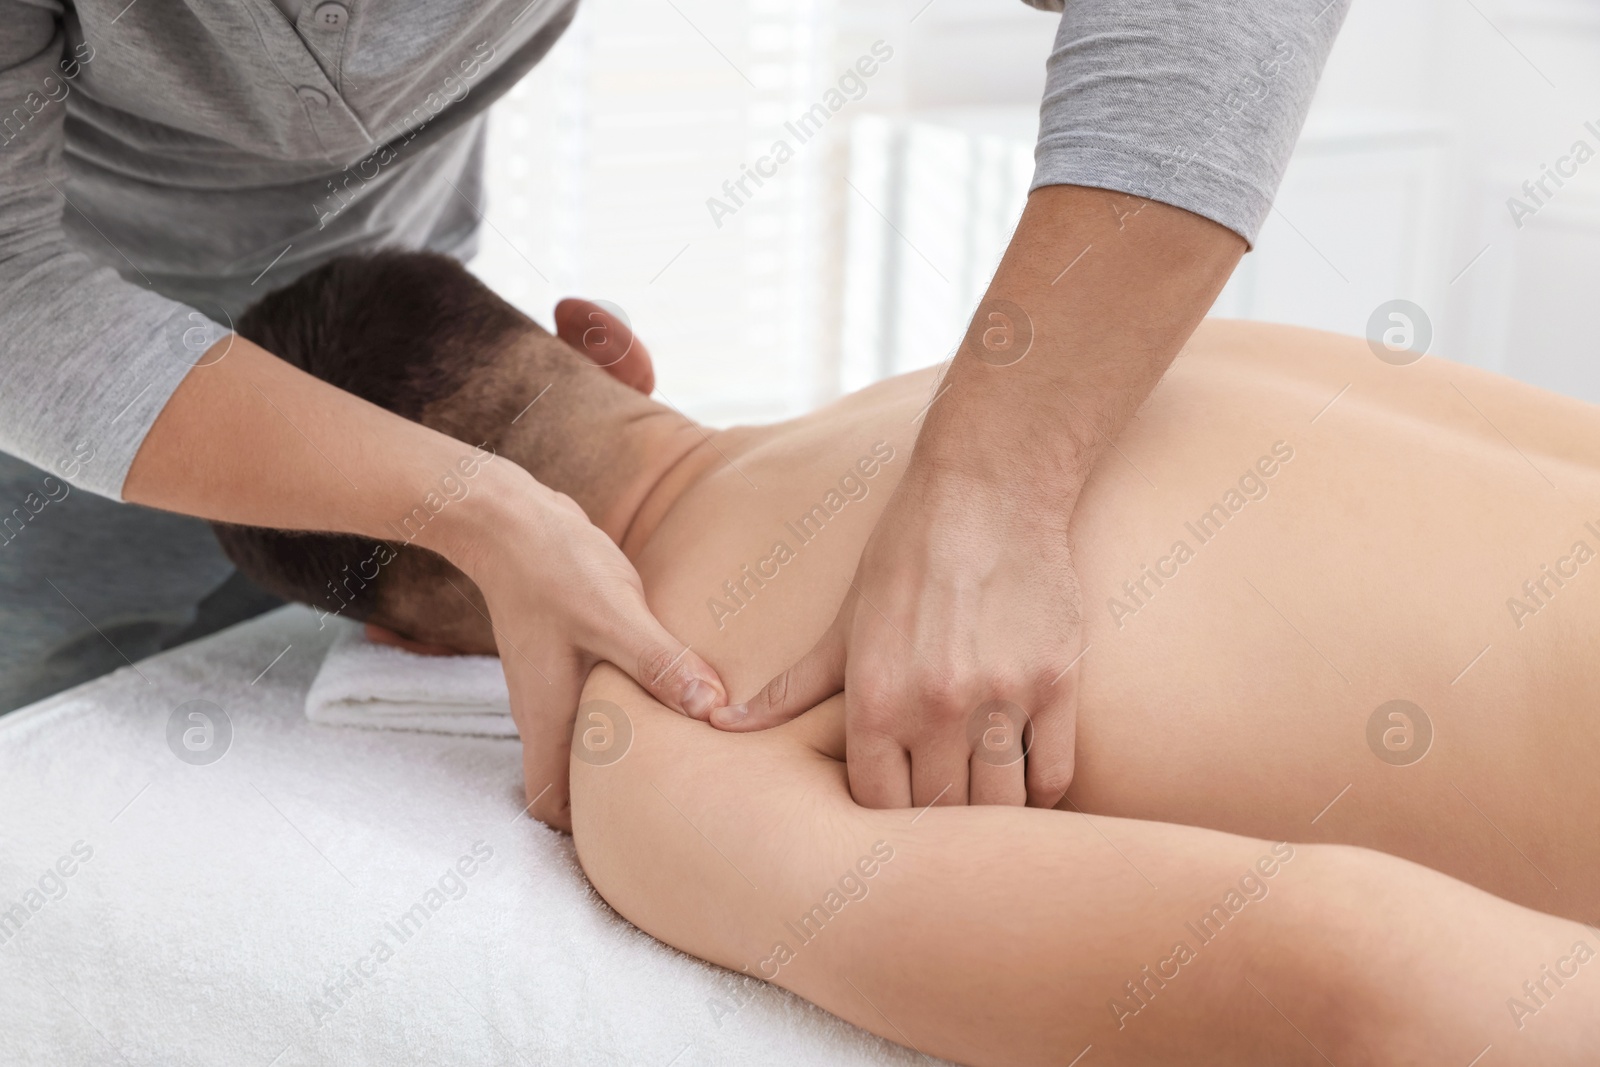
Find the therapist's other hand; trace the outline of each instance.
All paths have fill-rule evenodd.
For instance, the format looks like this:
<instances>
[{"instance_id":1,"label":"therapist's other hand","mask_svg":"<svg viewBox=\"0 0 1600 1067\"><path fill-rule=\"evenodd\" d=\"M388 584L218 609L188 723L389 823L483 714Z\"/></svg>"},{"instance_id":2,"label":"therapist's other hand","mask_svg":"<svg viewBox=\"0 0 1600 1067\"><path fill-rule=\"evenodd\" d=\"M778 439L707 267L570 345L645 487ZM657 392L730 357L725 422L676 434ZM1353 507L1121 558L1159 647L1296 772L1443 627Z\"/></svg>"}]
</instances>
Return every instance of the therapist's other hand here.
<instances>
[{"instance_id":1,"label":"therapist's other hand","mask_svg":"<svg viewBox=\"0 0 1600 1067\"><path fill-rule=\"evenodd\" d=\"M790 718L844 689L849 780L856 802L875 807L997 802L1055 806L1071 783L1084 646L1077 583L1067 533L1078 499L1102 452L1124 427L1211 306L1246 247L1239 235L1180 208L1100 189L1049 185L1034 190L993 280L929 408L905 474L866 545L854 581L832 626L809 653L744 704L715 711L710 721L724 729L759 730ZM1027 734L1026 756L1013 761L1017 725Z\"/></svg>"},{"instance_id":2,"label":"therapist's other hand","mask_svg":"<svg viewBox=\"0 0 1600 1067\"><path fill-rule=\"evenodd\" d=\"M1081 648L1077 580L1067 548L1068 511L1053 511L1014 496L977 472L913 460L864 548L858 569L834 623L809 653L745 704L712 712L712 723L729 730L759 730L790 719L842 689L845 695L848 766L852 794L858 803L877 808L956 804L1055 804L1071 784L1079 672L1070 669Z\"/></svg>"}]
</instances>

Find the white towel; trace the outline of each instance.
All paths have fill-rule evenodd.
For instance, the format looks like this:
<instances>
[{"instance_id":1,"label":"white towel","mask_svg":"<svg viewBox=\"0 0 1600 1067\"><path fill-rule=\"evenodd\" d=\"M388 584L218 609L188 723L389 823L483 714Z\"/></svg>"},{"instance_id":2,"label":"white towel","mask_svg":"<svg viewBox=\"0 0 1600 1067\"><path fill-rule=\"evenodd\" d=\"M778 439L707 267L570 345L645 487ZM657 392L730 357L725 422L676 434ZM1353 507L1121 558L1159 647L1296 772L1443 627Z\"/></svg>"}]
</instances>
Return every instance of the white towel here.
<instances>
[{"instance_id":1,"label":"white towel","mask_svg":"<svg viewBox=\"0 0 1600 1067\"><path fill-rule=\"evenodd\" d=\"M306 715L311 721L323 724L472 736L517 737L501 663L497 657L472 655L450 656L421 655L367 640L359 625L339 619L340 633L335 637L306 696Z\"/></svg>"}]
</instances>

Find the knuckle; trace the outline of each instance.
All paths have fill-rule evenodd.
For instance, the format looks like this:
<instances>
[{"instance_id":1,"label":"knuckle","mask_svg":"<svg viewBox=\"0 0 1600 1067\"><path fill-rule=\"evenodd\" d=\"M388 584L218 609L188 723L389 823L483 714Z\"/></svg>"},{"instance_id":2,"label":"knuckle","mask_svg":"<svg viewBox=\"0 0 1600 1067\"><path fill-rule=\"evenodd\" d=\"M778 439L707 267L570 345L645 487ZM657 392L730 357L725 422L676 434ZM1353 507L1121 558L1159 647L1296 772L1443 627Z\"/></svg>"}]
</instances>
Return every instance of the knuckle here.
<instances>
[{"instance_id":1,"label":"knuckle","mask_svg":"<svg viewBox=\"0 0 1600 1067\"><path fill-rule=\"evenodd\" d=\"M639 679L645 683L647 687L656 688L669 681L669 676L674 673L681 660L678 654L660 646L651 646L641 653L639 659Z\"/></svg>"},{"instance_id":2,"label":"knuckle","mask_svg":"<svg viewBox=\"0 0 1600 1067\"><path fill-rule=\"evenodd\" d=\"M1082 658L1081 652L1069 650L1053 650L1048 654L1043 656L1035 662L1030 670L1026 672L1036 690L1048 691L1053 687L1067 686L1073 683L1080 673L1078 666Z\"/></svg>"},{"instance_id":3,"label":"knuckle","mask_svg":"<svg viewBox=\"0 0 1600 1067\"><path fill-rule=\"evenodd\" d=\"M1049 693L1054 689L1071 685L1073 680L1071 674L1066 672L1067 662L1058 663L1045 663L1031 672L1028 678L1028 687L1032 692Z\"/></svg>"},{"instance_id":4,"label":"knuckle","mask_svg":"<svg viewBox=\"0 0 1600 1067\"><path fill-rule=\"evenodd\" d=\"M973 673L972 664L964 657L958 658L948 653L935 652L930 660L918 656L918 662L912 666L917 672L920 684L926 687L949 691L959 689L967 684Z\"/></svg>"},{"instance_id":5,"label":"knuckle","mask_svg":"<svg viewBox=\"0 0 1600 1067\"><path fill-rule=\"evenodd\" d=\"M791 672L785 671L770 680L762 690L761 699L773 713L782 713L788 710L788 703L793 687Z\"/></svg>"},{"instance_id":6,"label":"knuckle","mask_svg":"<svg viewBox=\"0 0 1600 1067\"><path fill-rule=\"evenodd\" d=\"M1032 775L1034 792L1052 798L1058 798L1066 793L1073 781L1073 768L1071 763L1040 768Z\"/></svg>"},{"instance_id":7,"label":"knuckle","mask_svg":"<svg viewBox=\"0 0 1600 1067\"><path fill-rule=\"evenodd\" d=\"M910 735L908 731L902 729L903 720L880 713L867 713L851 712L848 717L847 728L847 749L851 743L868 744L884 744L903 745ZM874 775L881 777L884 772L874 771Z\"/></svg>"},{"instance_id":8,"label":"knuckle","mask_svg":"<svg viewBox=\"0 0 1600 1067\"><path fill-rule=\"evenodd\" d=\"M859 680L851 677L847 682L846 693L852 720L866 726L882 726L893 718L894 710L900 702L898 692L890 685L881 680Z\"/></svg>"},{"instance_id":9,"label":"knuckle","mask_svg":"<svg viewBox=\"0 0 1600 1067\"><path fill-rule=\"evenodd\" d=\"M1016 693L1023 688L1019 683L1028 673L1022 670L1008 670L989 668L980 672L974 680L973 691L982 695L987 699L996 699L1005 694Z\"/></svg>"},{"instance_id":10,"label":"knuckle","mask_svg":"<svg viewBox=\"0 0 1600 1067\"><path fill-rule=\"evenodd\" d=\"M945 699L927 707L923 716L924 720L930 720L939 727L964 726L980 706L957 698L952 694Z\"/></svg>"},{"instance_id":11,"label":"knuckle","mask_svg":"<svg viewBox=\"0 0 1600 1067\"><path fill-rule=\"evenodd\" d=\"M894 696L899 701L914 700L925 708L931 709L952 706L961 702L960 694L964 687L958 676L945 672L918 672L906 681Z\"/></svg>"},{"instance_id":12,"label":"knuckle","mask_svg":"<svg viewBox=\"0 0 1600 1067\"><path fill-rule=\"evenodd\" d=\"M921 710L923 718L945 726L964 722L976 713L985 701L982 693L967 689L952 689L926 694Z\"/></svg>"}]
</instances>

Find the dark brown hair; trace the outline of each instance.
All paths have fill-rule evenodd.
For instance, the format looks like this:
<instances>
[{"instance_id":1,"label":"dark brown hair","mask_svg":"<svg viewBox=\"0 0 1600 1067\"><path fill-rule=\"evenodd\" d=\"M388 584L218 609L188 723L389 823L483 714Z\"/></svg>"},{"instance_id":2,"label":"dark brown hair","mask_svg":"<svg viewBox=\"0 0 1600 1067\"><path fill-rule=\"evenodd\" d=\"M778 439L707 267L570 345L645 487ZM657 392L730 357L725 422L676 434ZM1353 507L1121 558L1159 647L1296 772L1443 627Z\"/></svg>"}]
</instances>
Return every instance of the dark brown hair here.
<instances>
[{"instance_id":1,"label":"dark brown hair","mask_svg":"<svg viewBox=\"0 0 1600 1067\"><path fill-rule=\"evenodd\" d=\"M253 304L237 322L235 332L304 371L397 414L498 453L503 434L524 398L522 388L474 389L470 406L450 402L523 338L548 341L545 363L572 361L542 328L504 301L455 260L436 253L389 251L335 259ZM464 590L471 585L445 560L419 547L338 533L291 531L214 522L216 538L238 568L269 591L323 610L412 632L416 613L397 602L396 587L452 574Z\"/></svg>"}]
</instances>

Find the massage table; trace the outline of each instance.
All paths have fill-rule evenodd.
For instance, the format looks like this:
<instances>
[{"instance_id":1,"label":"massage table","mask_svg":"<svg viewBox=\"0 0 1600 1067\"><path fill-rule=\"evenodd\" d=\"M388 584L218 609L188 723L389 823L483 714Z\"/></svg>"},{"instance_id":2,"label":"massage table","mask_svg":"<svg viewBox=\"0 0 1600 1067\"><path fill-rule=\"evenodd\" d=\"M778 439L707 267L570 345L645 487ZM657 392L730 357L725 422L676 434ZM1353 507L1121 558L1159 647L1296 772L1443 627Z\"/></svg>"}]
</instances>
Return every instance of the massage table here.
<instances>
[{"instance_id":1,"label":"massage table","mask_svg":"<svg viewBox=\"0 0 1600 1067\"><path fill-rule=\"evenodd\" d=\"M640 932L610 910L584 879L571 840L526 817L515 741L316 725L304 716L305 694L333 631L304 608L288 607L129 667L0 718L0 1037L0 1064L261 1067L455 1065L894 1065L938 1062L868 1034L773 986L686 956Z\"/></svg>"}]
</instances>

